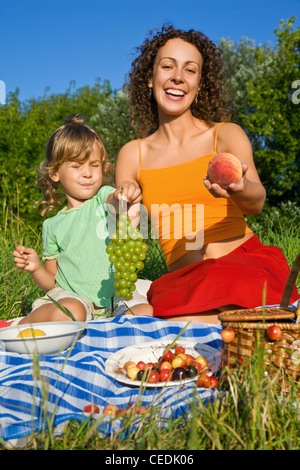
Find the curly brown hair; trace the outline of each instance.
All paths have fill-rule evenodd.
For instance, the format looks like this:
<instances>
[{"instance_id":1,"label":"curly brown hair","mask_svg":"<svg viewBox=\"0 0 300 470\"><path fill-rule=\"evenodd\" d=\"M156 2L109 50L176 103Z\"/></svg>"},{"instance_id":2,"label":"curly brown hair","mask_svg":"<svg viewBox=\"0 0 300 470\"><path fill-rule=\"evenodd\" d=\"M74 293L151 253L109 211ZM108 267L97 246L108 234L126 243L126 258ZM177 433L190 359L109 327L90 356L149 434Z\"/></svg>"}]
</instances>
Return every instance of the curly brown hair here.
<instances>
[{"instance_id":1,"label":"curly brown hair","mask_svg":"<svg viewBox=\"0 0 300 470\"><path fill-rule=\"evenodd\" d=\"M38 204L38 210L40 214L44 216L56 209L60 206L60 194L58 193L59 183L52 180L52 176L61 166L65 161L78 161L83 162L87 160L91 154L94 143L98 144L101 153L102 171L104 176L108 176L113 173L114 167L108 160L106 151L102 140L99 134L90 127L84 123L83 118L76 114L71 114L65 120L64 124L55 131L51 136L46 147L46 157L40 166L39 177L36 184L42 189L44 199Z\"/></svg>"},{"instance_id":2,"label":"curly brown hair","mask_svg":"<svg viewBox=\"0 0 300 470\"><path fill-rule=\"evenodd\" d=\"M137 124L140 135L144 137L156 131L158 127L158 113L155 99L149 91L148 85L153 73L153 65L159 49L166 44L168 40L175 38L179 38L197 47L203 58L203 64L201 76L201 88L196 100L193 102L191 110L193 115L211 125L215 122L222 121L228 121L230 118L229 103L223 89L224 78L223 61L220 49L202 33L194 30L185 31L176 29L171 25L164 25L161 30L150 31L147 37L140 47L136 48L140 55L132 62L132 68L129 74L129 81L125 86L129 93L131 110L132 122L133 125Z\"/></svg>"}]
</instances>

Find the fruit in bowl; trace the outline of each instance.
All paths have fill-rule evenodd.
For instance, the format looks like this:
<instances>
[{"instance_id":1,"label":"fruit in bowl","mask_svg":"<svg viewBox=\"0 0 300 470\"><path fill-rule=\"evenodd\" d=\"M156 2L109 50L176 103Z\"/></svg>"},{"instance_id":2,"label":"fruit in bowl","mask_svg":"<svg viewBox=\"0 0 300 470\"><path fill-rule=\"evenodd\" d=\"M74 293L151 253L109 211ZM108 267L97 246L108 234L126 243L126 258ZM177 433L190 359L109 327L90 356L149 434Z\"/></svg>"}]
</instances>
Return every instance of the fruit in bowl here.
<instances>
[{"instance_id":1,"label":"fruit in bowl","mask_svg":"<svg viewBox=\"0 0 300 470\"><path fill-rule=\"evenodd\" d=\"M118 372L124 373L129 378L134 381L136 380L152 384L177 381L182 381L195 378L196 381L198 376L204 372L209 373L208 362L206 357L202 355L195 355L187 354L185 349L181 346L169 344L164 350L156 362L147 363L137 358L137 362L130 360L126 362L123 366L118 366ZM214 388L209 378L206 387L209 388ZM199 382L199 386L203 386Z\"/></svg>"},{"instance_id":2,"label":"fruit in bowl","mask_svg":"<svg viewBox=\"0 0 300 470\"><path fill-rule=\"evenodd\" d=\"M20 332L17 336L17 338L38 337L39 336L46 336L46 334L43 330L34 328L26 328Z\"/></svg>"},{"instance_id":3,"label":"fruit in bowl","mask_svg":"<svg viewBox=\"0 0 300 470\"><path fill-rule=\"evenodd\" d=\"M228 153L220 153L212 158L209 162L207 172L207 178L211 184L217 184L224 189L228 189L229 185L233 183L238 184L241 179L243 175L242 165L240 160L232 154Z\"/></svg>"}]
</instances>

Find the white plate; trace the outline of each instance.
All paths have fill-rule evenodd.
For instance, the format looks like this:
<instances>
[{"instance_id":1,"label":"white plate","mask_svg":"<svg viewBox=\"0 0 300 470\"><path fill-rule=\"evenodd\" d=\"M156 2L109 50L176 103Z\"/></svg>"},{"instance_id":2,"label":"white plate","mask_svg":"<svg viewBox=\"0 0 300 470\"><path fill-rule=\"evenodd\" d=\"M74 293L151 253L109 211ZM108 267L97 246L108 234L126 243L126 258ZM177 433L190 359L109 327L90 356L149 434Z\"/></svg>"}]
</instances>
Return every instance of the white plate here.
<instances>
[{"instance_id":1,"label":"white plate","mask_svg":"<svg viewBox=\"0 0 300 470\"><path fill-rule=\"evenodd\" d=\"M79 336L86 327L86 323L71 321L64 322L54 322L27 324L18 325L7 327L0 329L0 341L1 349L11 352L23 354L31 354L36 353L46 355L56 354L63 351L69 347L72 343L76 341ZM23 330L28 328L39 329L45 332L45 336L18 338L18 334Z\"/></svg>"},{"instance_id":2,"label":"white plate","mask_svg":"<svg viewBox=\"0 0 300 470\"><path fill-rule=\"evenodd\" d=\"M198 376L182 380L176 380L164 382L150 383L130 379L123 368L128 361L133 361L136 363L140 361L149 362L156 362L162 354L165 349L173 341L154 340L156 341L147 342L130 346L122 349L111 355L107 360L105 364L105 370L108 375L122 383L139 387L142 384L148 387L161 387L181 385L197 380ZM184 347L187 354L190 354L195 357L199 355L203 355L207 358L209 374L214 375L220 367L221 357L220 351L207 345L196 342L181 341L177 341L176 344Z\"/></svg>"}]
</instances>

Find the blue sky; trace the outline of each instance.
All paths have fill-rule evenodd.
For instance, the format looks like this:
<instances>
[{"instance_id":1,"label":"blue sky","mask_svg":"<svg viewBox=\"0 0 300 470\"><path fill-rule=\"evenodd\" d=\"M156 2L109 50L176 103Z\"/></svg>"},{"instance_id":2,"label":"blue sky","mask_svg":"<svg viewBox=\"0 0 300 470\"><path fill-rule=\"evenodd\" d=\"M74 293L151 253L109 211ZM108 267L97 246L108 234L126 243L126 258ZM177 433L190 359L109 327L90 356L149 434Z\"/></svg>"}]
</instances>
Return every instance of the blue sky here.
<instances>
[{"instance_id":1,"label":"blue sky","mask_svg":"<svg viewBox=\"0 0 300 470\"><path fill-rule=\"evenodd\" d=\"M0 79L6 84L6 95L19 87L21 99L38 98L44 95L46 87L50 88L49 93L64 93L69 87L71 81L75 81L76 89L86 85L92 86L98 77L102 81L109 80L113 89L120 89L130 68L135 49L145 38L147 30L161 27L164 22L171 22L176 28L200 30L216 43L223 37L238 41L243 37L253 39L257 44L269 42L275 45L274 29L278 27L281 19L286 20L292 16L297 16L295 27L300 26L300 0L147 0L0 0Z\"/></svg>"}]
</instances>

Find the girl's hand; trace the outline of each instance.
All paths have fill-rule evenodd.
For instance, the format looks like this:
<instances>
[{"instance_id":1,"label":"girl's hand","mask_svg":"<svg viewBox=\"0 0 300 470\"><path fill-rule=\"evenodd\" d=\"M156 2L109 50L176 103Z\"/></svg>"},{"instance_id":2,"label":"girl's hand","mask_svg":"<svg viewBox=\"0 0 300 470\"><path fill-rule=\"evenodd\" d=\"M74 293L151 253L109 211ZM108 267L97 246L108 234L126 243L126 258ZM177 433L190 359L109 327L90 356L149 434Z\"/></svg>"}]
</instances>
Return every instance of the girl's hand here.
<instances>
[{"instance_id":1,"label":"girl's hand","mask_svg":"<svg viewBox=\"0 0 300 470\"><path fill-rule=\"evenodd\" d=\"M34 249L25 247L23 246L17 246L14 252L13 253L14 259L14 263L17 268L32 273L36 271L41 265L41 262L38 255Z\"/></svg>"},{"instance_id":2,"label":"girl's hand","mask_svg":"<svg viewBox=\"0 0 300 470\"><path fill-rule=\"evenodd\" d=\"M228 186L229 187L225 189L215 183L211 184L207 177L204 178L203 182L205 186L212 195L217 198L228 198L232 197L234 193L237 193L243 191L245 183L244 177L248 169L248 166L244 163L242 163L243 176L239 182L240 183L233 183Z\"/></svg>"}]
</instances>

